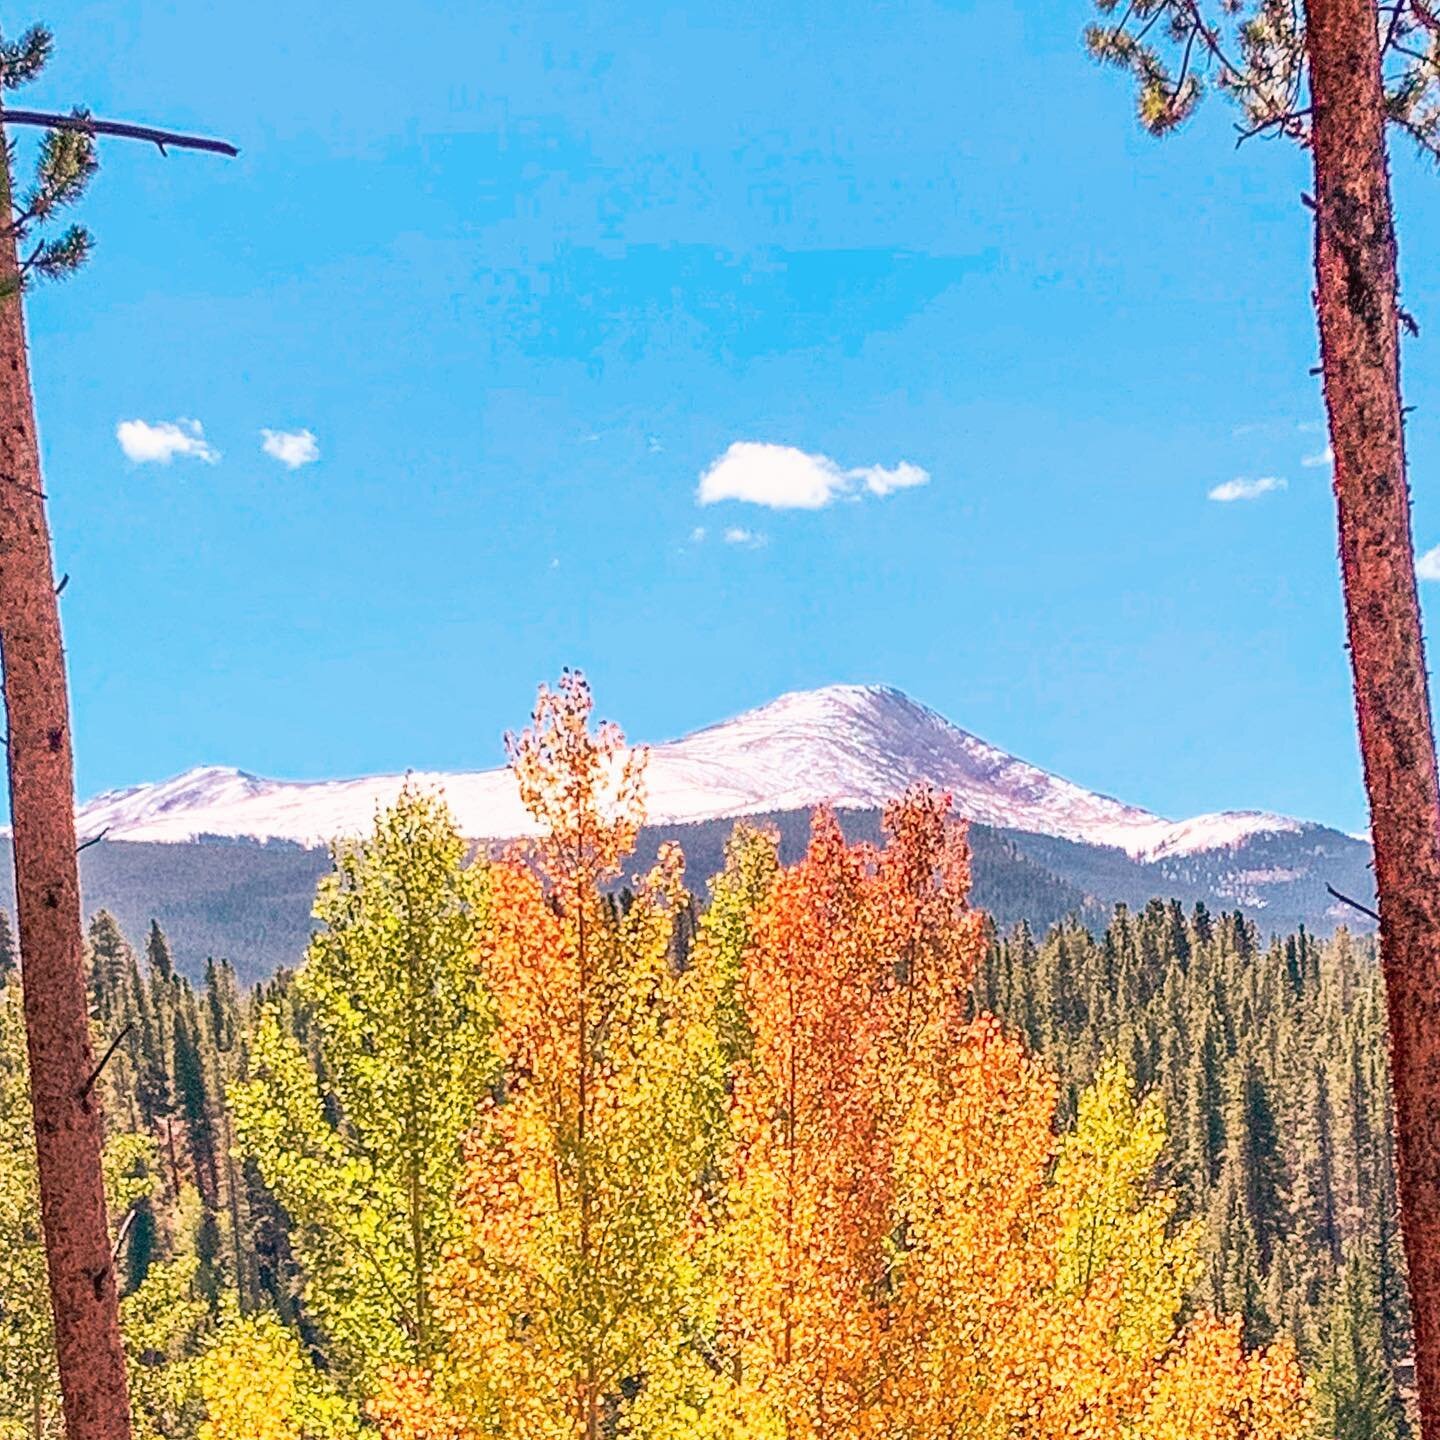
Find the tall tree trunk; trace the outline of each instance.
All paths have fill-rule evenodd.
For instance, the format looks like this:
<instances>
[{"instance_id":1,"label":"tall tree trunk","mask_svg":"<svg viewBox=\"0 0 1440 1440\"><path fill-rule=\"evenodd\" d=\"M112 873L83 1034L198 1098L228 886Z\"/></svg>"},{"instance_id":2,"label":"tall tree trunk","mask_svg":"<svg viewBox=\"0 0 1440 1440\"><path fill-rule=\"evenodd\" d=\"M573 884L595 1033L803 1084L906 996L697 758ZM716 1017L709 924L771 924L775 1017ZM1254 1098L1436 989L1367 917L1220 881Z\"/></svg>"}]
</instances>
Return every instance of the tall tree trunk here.
<instances>
[{"instance_id":1,"label":"tall tree trunk","mask_svg":"<svg viewBox=\"0 0 1440 1440\"><path fill-rule=\"evenodd\" d=\"M68 1440L124 1440L130 1434L127 1389L101 1166L99 1096L88 1082L94 1064L84 970L74 815L74 787L65 667L43 494L14 241L7 231L0 238L0 304L0 651L3 667L20 954L44 1237ZM11 214L8 166L0 143L0 217Z\"/></svg>"},{"instance_id":2,"label":"tall tree trunk","mask_svg":"<svg viewBox=\"0 0 1440 1440\"><path fill-rule=\"evenodd\" d=\"M1414 565L1400 392L1396 250L1388 169L1376 0L1306 0L1313 119L1317 294L1326 406L1329 414L1347 623L1364 774L1369 797L1388 1007L1403 1231L1410 1275L1422 1427L1426 1440L1440 1440L1440 799Z\"/></svg>"}]
</instances>

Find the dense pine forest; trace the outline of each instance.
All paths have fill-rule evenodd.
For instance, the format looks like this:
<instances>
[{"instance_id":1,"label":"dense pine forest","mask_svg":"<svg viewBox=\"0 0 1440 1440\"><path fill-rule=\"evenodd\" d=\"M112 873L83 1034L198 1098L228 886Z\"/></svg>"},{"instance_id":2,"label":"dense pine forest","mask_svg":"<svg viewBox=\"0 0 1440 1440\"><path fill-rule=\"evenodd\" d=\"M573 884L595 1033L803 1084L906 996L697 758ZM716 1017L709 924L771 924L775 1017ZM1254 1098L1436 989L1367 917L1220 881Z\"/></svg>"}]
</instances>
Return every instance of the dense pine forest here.
<instances>
[{"instance_id":1,"label":"dense pine forest","mask_svg":"<svg viewBox=\"0 0 1440 1440\"><path fill-rule=\"evenodd\" d=\"M440 801L409 792L365 840L339 847L316 899L317 932L304 966L247 990L218 958L196 985L177 972L160 926L130 938L102 911L88 925L89 970L107 1127L108 1182L137 1433L177 1440L287 1440L378 1431L388 1437L726 1435L1398 1437L1408 1435L1409 1334L1388 1119L1382 986L1370 942L1296 934L1265 940L1247 918L1159 900L1093 930L1071 920L1037 938L1024 925L1003 934L967 903L969 856L941 798L917 792L887 814L885 843L852 842L822 813L804 858L782 867L773 834L740 825L707 897L686 894L678 849L614 893L641 819L639 770L611 784L617 736L588 730L589 693L562 685L513 749L517 783L546 834L526 855L473 860ZM0 1436L38 1440L61 1433L38 1224L16 960L7 922L0 935Z\"/></svg>"}]
</instances>

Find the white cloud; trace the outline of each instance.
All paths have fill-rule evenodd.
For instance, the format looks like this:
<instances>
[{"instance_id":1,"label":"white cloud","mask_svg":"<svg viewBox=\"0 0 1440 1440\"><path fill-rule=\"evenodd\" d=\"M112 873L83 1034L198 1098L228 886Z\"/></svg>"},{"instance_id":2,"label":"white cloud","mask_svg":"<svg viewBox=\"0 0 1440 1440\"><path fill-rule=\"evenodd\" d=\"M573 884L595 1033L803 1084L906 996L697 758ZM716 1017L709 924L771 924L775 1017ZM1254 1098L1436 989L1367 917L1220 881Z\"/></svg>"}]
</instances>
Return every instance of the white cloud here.
<instances>
[{"instance_id":1,"label":"white cloud","mask_svg":"<svg viewBox=\"0 0 1440 1440\"><path fill-rule=\"evenodd\" d=\"M316 436L308 429L291 432L262 429L262 451L292 470L318 460L320 453Z\"/></svg>"},{"instance_id":2,"label":"white cloud","mask_svg":"<svg viewBox=\"0 0 1440 1440\"><path fill-rule=\"evenodd\" d=\"M764 546L767 542L767 536L743 527L729 527L722 533L725 544L756 548Z\"/></svg>"},{"instance_id":3,"label":"white cloud","mask_svg":"<svg viewBox=\"0 0 1440 1440\"><path fill-rule=\"evenodd\" d=\"M692 543L700 544L705 541L707 533L706 528L702 526L697 526L692 529L690 538Z\"/></svg>"},{"instance_id":4,"label":"white cloud","mask_svg":"<svg viewBox=\"0 0 1440 1440\"><path fill-rule=\"evenodd\" d=\"M1415 571L1418 578L1425 581L1435 581L1440 580L1440 544L1423 553L1416 561Z\"/></svg>"},{"instance_id":5,"label":"white cloud","mask_svg":"<svg viewBox=\"0 0 1440 1440\"><path fill-rule=\"evenodd\" d=\"M845 470L827 456L808 453L794 447L763 442L737 441L700 476L696 499L702 506L732 499L776 509L821 509L838 498L865 493L880 497L929 482L930 476L925 470L904 460L892 468L875 465Z\"/></svg>"},{"instance_id":6,"label":"white cloud","mask_svg":"<svg viewBox=\"0 0 1440 1440\"><path fill-rule=\"evenodd\" d=\"M1301 464L1308 468L1331 466L1334 460L1333 449L1328 445L1321 451L1303 458Z\"/></svg>"},{"instance_id":7,"label":"white cloud","mask_svg":"<svg viewBox=\"0 0 1440 1440\"><path fill-rule=\"evenodd\" d=\"M116 438L123 452L132 462L169 464L175 457L194 458L213 464L220 458L218 453L204 438L200 421L184 419L153 423L138 419L120 421L116 428Z\"/></svg>"},{"instance_id":8,"label":"white cloud","mask_svg":"<svg viewBox=\"0 0 1440 1440\"><path fill-rule=\"evenodd\" d=\"M1213 501L1222 502L1247 501L1257 499L1265 494L1286 489L1287 485L1286 479L1275 477L1262 477L1255 479L1239 478L1217 485L1208 492L1208 498Z\"/></svg>"},{"instance_id":9,"label":"white cloud","mask_svg":"<svg viewBox=\"0 0 1440 1440\"><path fill-rule=\"evenodd\" d=\"M928 483L931 476L923 469L904 460L893 467L871 466L847 472L852 476L861 481L868 492L879 497L884 497L898 490L916 487Z\"/></svg>"}]
</instances>

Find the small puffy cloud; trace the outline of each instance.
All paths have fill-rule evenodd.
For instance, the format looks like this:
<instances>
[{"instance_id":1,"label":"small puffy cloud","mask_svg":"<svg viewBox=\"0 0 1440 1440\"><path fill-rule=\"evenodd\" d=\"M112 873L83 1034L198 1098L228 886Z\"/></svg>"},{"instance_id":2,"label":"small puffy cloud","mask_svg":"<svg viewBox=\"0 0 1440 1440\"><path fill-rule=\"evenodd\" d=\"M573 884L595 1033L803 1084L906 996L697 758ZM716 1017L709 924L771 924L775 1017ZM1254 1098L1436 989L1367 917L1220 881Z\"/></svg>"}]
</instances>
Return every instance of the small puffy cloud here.
<instances>
[{"instance_id":1,"label":"small puffy cloud","mask_svg":"<svg viewBox=\"0 0 1440 1440\"><path fill-rule=\"evenodd\" d=\"M894 467L869 466L847 472L862 483L867 492L882 498L898 490L917 487L928 483L930 476L925 470L908 462L902 461Z\"/></svg>"},{"instance_id":2,"label":"small puffy cloud","mask_svg":"<svg viewBox=\"0 0 1440 1440\"><path fill-rule=\"evenodd\" d=\"M1424 581L1440 581L1440 544L1423 553L1417 560L1415 567L1417 577Z\"/></svg>"},{"instance_id":3,"label":"small puffy cloud","mask_svg":"<svg viewBox=\"0 0 1440 1440\"><path fill-rule=\"evenodd\" d=\"M807 453L795 447L763 442L736 441L700 476L696 499L701 506L731 500L779 509L821 509L841 497L857 497L864 492L881 498L898 490L923 485L931 479L927 471L904 460L892 468L876 465L846 469L825 455Z\"/></svg>"},{"instance_id":4,"label":"small puffy cloud","mask_svg":"<svg viewBox=\"0 0 1440 1440\"><path fill-rule=\"evenodd\" d=\"M1287 487L1286 479L1275 477L1262 477L1254 479L1237 478L1217 485L1207 493L1210 500L1223 503L1255 500L1268 493L1283 490Z\"/></svg>"},{"instance_id":5,"label":"small puffy cloud","mask_svg":"<svg viewBox=\"0 0 1440 1440\"><path fill-rule=\"evenodd\" d=\"M212 464L220 458L218 452L205 440L201 423L197 420L181 419L176 421L152 422L133 419L119 422L116 428L116 438L123 452L131 462L168 464L176 457L197 459Z\"/></svg>"},{"instance_id":6,"label":"small puffy cloud","mask_svg":"<svg viewBox=\"0 0 1440 1440\"><path fill-rule=\"evenodd\" d=\"M1321 451L1304 457L1301 462L1303 466L1310 468L1327 467L1333 465L1334 457L1332 448L1327 444Z\"/></svg>"},{"instance_id":7,"label":"small puffy cloud","mask_svg":"<svg viewBox=\"0 0 1440 1440\"><path fill-rule=\"evenodd\" d=\"M707 533L706 527L702 526L697 526L692 529L690 538L692 543L696 544L700 544L705 541Z\"/></svg>"},{"instance_id":8,"label":"small puffy cloud","mask_svg":"<svg viewBox=\"0 0 1440 1440\"><path fill-rule=\"evenodd\" d=\"M292 470L317 461L320 453L316 436L308 429L290 432L262 429L262 449L264 453Z\"/></svg>"},{"instance_id":9,"label":"small puffy cloud","mask_svg":"<svg viewBox=\"0 0 1440 1440\"><path fill-rule=\"evenodd\" d=\"M767 543L767 536L743 527L733 526L725 529L723 533L723 539L726 544L740 546L748 548L759 548Z\"/></svg>"}]
</instances>

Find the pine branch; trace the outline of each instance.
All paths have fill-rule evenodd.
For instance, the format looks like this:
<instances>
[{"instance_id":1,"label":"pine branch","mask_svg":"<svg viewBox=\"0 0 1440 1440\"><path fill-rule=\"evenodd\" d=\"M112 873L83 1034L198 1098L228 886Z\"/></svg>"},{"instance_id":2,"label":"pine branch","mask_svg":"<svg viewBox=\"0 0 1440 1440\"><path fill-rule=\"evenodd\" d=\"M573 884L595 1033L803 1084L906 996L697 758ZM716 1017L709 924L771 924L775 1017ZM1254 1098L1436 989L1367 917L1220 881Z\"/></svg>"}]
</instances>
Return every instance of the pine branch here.
<instances>
[{"instance_id":1,"label":"pine branch","mask_svg":"<svg viewBox=\"0 0 1440 1440\"><path fill-rule=\"evenodd\" d=\"M162 129L125 122L99 120L87 115L70 115L0 107L0 123L37 126L50 130L70 130L92 137L105 135L133 139L155 144L162 154L167 153L167 148L190 149L234 157L239 155L238 148L226 141L186 135Z\"/></svg>"}]
</instances>

